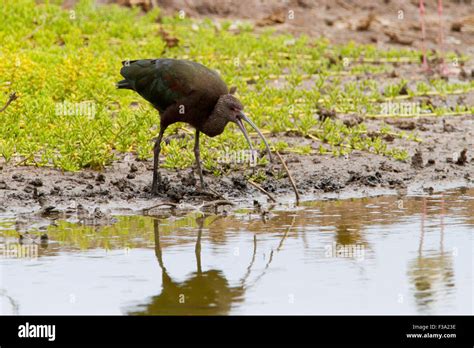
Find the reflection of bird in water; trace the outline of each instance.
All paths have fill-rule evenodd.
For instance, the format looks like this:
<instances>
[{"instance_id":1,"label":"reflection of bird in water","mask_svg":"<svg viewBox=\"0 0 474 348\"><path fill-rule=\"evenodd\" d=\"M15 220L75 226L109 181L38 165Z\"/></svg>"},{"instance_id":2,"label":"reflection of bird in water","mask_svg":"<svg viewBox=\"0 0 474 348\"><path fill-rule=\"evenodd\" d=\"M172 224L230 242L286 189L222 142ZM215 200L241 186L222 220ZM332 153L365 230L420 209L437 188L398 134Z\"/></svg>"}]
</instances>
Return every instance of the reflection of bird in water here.
<instances>
[{"instance_id":1,"label":"reflection of bird in water","mask_svg":"<svg viewBox=\"0 0 474 348\"><path fill-rule=\"evenodd\" d=\"M120 73L125 79L117 83L117 89L129 89L135 91L154 106L160 112L160 131L155 143L152 190L152 194L157 194L162 183L158 166L162 138L167 127L177 122L186 122L196 129L194 152L202 189L205 188L201 165L199 136L203 133L210 137L222 134L226 126L230 122L237 124L253 152L253 147L243 122L248 123L257 133L264 142L271 161L271 151L264 136L257 127L243 112L243 105L234 95L235 88L229 89L218 73L198 63L186 60L170 59L146 59L130 61L124 61Z\"/></svg>"},{"instance_id":2,"label":"reflection of bird in water","mask_svg":"<svg viewBox=\"0 0 474 348\"><path fill-rule=\"evenodd\" d=\"M214 269L203 271L201 264L201 239L204 217L197 218L199 229L195 248L196 262L196 272L193 272L186 281L180 282L174 281L169 275L167 270L163 263L159 232L159 220L154 220L155 252L162 274L162 292L158 295L153 297L150 303L146 304L144 309L140 311L129 312L130 315L212 315L226 314L230 311L232 304L243 300L243 295L246 289L245 283L249 275L255 259L256 247L256 240L254 237L254 247L253 256L247 269L247 273L240 281L237 286L230 286L222 271Z\"/></svg>"},{"instance_id":3,"label":"reflection of bird in water","mask_svg":"<svg viewBox=\"0 0 474 348\"><path fill-rule=\"evenodd\" d=\"M423 200L423 207L420 239L418 253L418 257L409 264L410 270L408 274L411 282L414 284L415 290L414 296L417 305L423 310L429 309L430 305L434 303L441 290L445 290L448 294L454 286L454 273L452 255L444 251L444 224L443 220L444 210L444 198L441 199L441 205L440 240L439 251L433 251L427 254L423 249L425 233L425 227L424 222L426 214L426 197Z\"/></svg>"}]
</instances>

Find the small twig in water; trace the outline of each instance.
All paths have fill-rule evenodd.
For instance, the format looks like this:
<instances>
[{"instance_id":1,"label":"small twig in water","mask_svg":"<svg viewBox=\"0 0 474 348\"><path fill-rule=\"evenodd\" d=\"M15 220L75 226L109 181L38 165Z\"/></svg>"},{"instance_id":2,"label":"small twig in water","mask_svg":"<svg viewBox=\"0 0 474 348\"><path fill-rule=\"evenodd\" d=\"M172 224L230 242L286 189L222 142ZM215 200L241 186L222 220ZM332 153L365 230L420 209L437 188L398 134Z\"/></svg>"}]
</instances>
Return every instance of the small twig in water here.
<instances>
[{"instance_id":1,"label":"small twig in water","mask_svg":"<svg viewBox=\"0 0 474 348\"><path fill-rule=\"evenodd\" d=\"M236 205L232 202L227 200L214 200L216 201L207 202L203 203L203 207L215 206L226 205Z\"/></svg>"},{"instance_id":2,"label":"small twig in water","mask_svg":"<svg viewBox=\"0 0 474 348\"><path fill-rule=\"evenodd\" d=\"M163 206L170 206L174 209L188 209L199 210L204 207L208 207L212 206L214 207L222 205L235 205L234 203L227 200L214 200L216 201L204 202L198 206L190 205L192 204L180 203L165 202L146 208L143 209L143 212L146 213L153 209Z\"/></svg>"},{"instance_id":3,"label":"small twig in water","mask_svg":"<svg viewBox=\"0 0 474 348\"><path fill-rule=\"evenodd\" d=\"M213 192L214 196L220 198L222 200L227 201L226 197L220 194L216 191L209 187L208 189L212 194Z\"/></svg>"},{"instance_id":4,"label":"small twig in water","mask_svg":"<svg viewBox=\"0 0 474 348\"><path fill-rule=\"evenodd\" d=\"M14 92L9 95L9 98L5 105L0 109L0 112L3 112L10 104L12 102L17 99L18 99L18 95L17 97L16 92Z\"/></svg>"},{"instance_id":5,"label":"small twig in water","mask_svg":"<svg viewBox=\"0 0 474 348\"><path fill-rule=\"evenodd\" d=\"M294 180L284 160L277 150L274 152L278 155L277 156L281 162L288 176L292 186L295 193L297 205L299 203L300 197Z\"/></svg>"},{"instance_id":6,"label":"small twig in water","mask_svg":"<svg viewBox=\"0 0 474 348\"><path fill-rule=\"evenodd\" d=\"M148 212L153 209L162 206L170 206L174 208L178 207L178 204L170 202L165 202L163 203L162 203L146 208L143 209L143 212Z\"/></svg>"},{"instance_id":7,"label":"small twig in water","mask_svg":"<svg viewBox=\"0 0 474 348\"><path fill-rule=\"evenodd\" d=\"M263 193L269 197L273 202L277 202L275 198L267 191L264 189L259 185L251 180L248 180L249 183Z\"/></svg>"}]
</instances>

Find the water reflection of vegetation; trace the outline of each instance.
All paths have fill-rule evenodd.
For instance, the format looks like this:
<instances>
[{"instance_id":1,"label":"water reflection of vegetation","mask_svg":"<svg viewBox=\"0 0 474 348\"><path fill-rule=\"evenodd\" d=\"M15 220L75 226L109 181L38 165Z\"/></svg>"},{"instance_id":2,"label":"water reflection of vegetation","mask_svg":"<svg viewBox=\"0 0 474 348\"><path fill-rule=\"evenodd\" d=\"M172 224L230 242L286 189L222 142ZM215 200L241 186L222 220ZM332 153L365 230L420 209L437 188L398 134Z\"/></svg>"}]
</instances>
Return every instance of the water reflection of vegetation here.
<instances>
[{"instance_id":1,"label":"water reflection of vegetation","mask_svg":"<svg viewBox=\"0 0 474 348\"><path fill-rule=\"evenodd\" d=\"M227 239L229 231L243 230L256 233L274 233L279 234L292 224L296 227L290 235L294 238L305 238L305 230L318 231L334 231L334 241L340 244L366 244L364 234L367 227L378 225L389 225L401 220L407 221L411 216L420 216L420 207L423 197L404 197L386 196L380 197L333 201L306 202L298 209L272 211L269 219L262 219L251 210L244 210L239 214L227 216L213 216L205 221L204 227L209 228L209 237L213 244L223 244ZM153 218L145 216L120 216L115 224L108 226L87 226L65 221L57 220L54 225L48 227L46 231L52 241L60 242L62 248L73 249L102 248L108 249L121 248L152 247L154 243L153 230ZM426 198L431 208L426 211L426 218L439 217L441 213L438 207L443 200L446 211L444 215L461 217L469 224L474 225L474 217L470 215L474 208L474 189L468 191L457 191L441 197L433 196ZM191 242L186 238L179 238L185 236L194 236L197 228L196 217L199 213L194 212L180 216L168 216L160 226L161 235L172 235L176 237L171 241L167 239L164 245ZM7 237L18 237L13 225L9 228L3 225L0 234Z\"/></svg>"}]
</instances>

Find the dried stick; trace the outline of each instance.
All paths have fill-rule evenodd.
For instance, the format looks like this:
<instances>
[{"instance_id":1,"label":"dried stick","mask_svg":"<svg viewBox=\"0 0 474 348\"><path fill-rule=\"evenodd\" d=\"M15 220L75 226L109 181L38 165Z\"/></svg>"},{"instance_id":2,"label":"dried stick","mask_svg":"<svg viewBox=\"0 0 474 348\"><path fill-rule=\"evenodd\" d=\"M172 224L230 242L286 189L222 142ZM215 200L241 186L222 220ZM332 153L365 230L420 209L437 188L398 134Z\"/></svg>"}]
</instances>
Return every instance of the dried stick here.
<instances>
[{"instance_id":1,"label":"dried stick","mask_svg":"<svg viewBox=\"0 0 474 348\"><path fill-rule=\"evenodd\" d=\"M5 105L0 109L0 112L3 112L10 104L12 102L17 99L18 99L18 95L17 97L16 92L14 92L9 95L9 98Z\"/></svg>"},{"instance_id":2,"label":"dried stick","mask_svg":"<svg viewBox=\"0 0 474 348\"><path fill-rule=\"evenodd\" d=\"M195 210L199 210L204 207L214 206L229 205L235 205L234 203L227 200L214 200L216 201L207 202L203 202L203 204L196 206L190 205L192 204L187 205L187 208L191 208ZM145 214L146 213L155 208L157 208L163 206L169 206L173 208L173 209L177 209L186 208L186 206L182 203L163 202L144 209L142 210Z\"/></svg>"},{"instance_id":3,"label":"dried stick","mask_svg":"<svg viewBox=\"0 0 474 348\"><path fill-rule=\"evenodd\" d=\"M170 206L174 208L177 208L178 206L178 204L170 202L165 202L163 203L162 203L146 208L145 207L142 211L145 213L155 208L157 208L161 206Z\"/></svg>"},{"instance_id":4,"label":"dried stick","mask_svg":"<svg viewBox=\"0 0 474 348\"><path fill-rule=\"evenodd\" d=\"M277 202L275 198L267 191L264 189L259 185L251 180L248 180L249 183L263 193L269 197L273 202Z\"/></svg>"},{"instance_id":5,"label":"dried stick","mask_svg":"<svg viewBox=\"0 0 474 348\"><path fill-rule=\"evenodd\" d=\"M225 200L217 200L209 202L207 202L203 203L202 207L216 206L227 205L234 205L236 204L232 202L224 199Z\"/></svg>"}]
</instances>

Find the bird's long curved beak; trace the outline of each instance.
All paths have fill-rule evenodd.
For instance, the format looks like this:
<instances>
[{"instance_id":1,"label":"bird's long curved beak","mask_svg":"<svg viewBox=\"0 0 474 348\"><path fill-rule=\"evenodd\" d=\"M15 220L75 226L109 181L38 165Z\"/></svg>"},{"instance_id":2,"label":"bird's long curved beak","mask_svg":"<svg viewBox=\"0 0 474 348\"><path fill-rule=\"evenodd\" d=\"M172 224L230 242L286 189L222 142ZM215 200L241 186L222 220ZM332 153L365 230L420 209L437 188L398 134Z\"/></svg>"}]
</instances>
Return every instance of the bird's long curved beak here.
<instances>
[{"instance_id":1,"label":"bird's long curved beak","mask_svg":"<svg viewBox=\"0 0 474 348\"><path fill-rule=\"evenodd\" d=\"M247 122L257 133L263 141L266 147L268 154L270 162L272 162L272 157L270 149L268 144L265 138L261 132L253 122L242 112L241 111L239 117L237 118L237 122L236 122L239 127L244 135L248 143L251 150L253 150L253 147L247 132L242 121L243 120Z\"/></svg>"}]
</instances>

